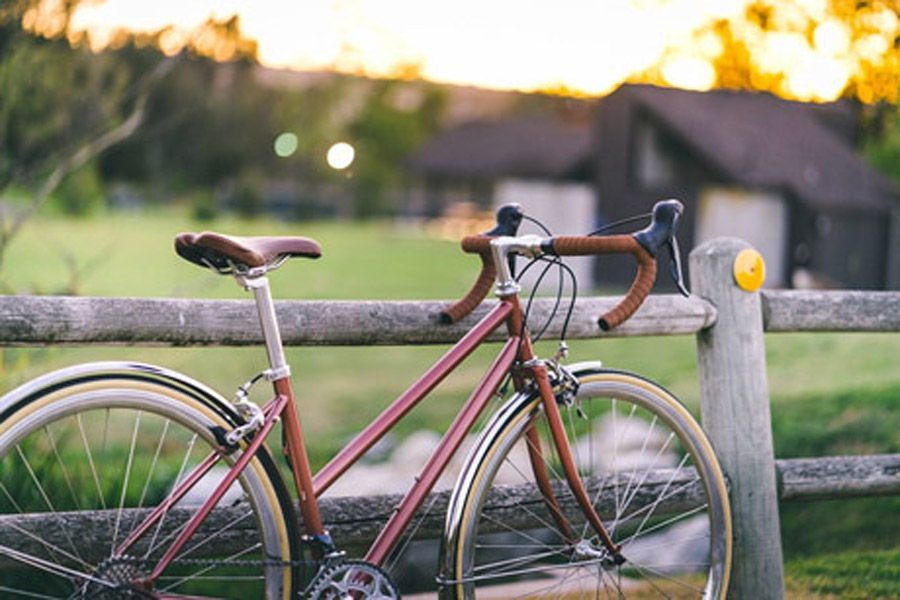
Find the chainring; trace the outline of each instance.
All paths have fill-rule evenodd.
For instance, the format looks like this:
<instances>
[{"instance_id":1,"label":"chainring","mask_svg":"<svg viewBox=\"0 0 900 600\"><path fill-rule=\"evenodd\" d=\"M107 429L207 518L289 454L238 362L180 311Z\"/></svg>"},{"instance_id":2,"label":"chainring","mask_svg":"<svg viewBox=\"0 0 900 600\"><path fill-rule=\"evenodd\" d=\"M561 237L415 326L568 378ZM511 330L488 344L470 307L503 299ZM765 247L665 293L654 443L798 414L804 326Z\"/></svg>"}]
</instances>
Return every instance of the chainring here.
<instances>
[{"instance_id":1,"label":"chainring","mask_svg":"<svg viewBox=\"0 0 900 600\"><path fill-rule=\"evenodd\" d=\"M362 560L354 560L338 559L327 564L322 568L309 585L304 596L310 600L343 600L347 598L373 600L394 600L400 598L400 591L387 573L377 566Z\"/></svg>"}]
</instances>

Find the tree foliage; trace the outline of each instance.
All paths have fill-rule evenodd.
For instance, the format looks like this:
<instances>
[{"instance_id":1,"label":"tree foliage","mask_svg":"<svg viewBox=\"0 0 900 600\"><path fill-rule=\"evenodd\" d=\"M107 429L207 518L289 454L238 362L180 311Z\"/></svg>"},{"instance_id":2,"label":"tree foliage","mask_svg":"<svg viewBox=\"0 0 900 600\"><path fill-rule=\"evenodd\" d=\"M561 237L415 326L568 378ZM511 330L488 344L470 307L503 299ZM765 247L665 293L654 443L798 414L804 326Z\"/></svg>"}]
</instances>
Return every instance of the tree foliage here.
<instances>
[{"instance_id":1,"label":"tree foliage","mask_svg":"<svg viewBox=\"0 0 900 600\"><path fill-rule=\"evenodd\" d=\"M690 41L670 48L657 64L634 78L643 82L676 84L667 77L666 67L686 58L704 66L710 75L709 86L770 92L789 99L808 101L830 101L841 97L856 98L865 103L900 101L900 0L752 0L738 17L712 20L694 32Z\"/></svg>"},{"instance_id":2,"label":"tree foliage","mask_svg":"<svg viewBox=\"0 0 900 600\"><path fill-rule=\"evenodd\" d=\"M900 187L900 106L888 107L878 115L881 123L875 128L876 132L866 143L865 153L870 162L878 169L896 182Z\"/></svg>"},{"instance_id":3,"label":"tree foliage","mask_svg":"<svg viewBox=\"0 0 900 600\"><path fill-rule=\"evenodd\" d=\"M68 24L81 0L6 0L0 7L0 189L0 268L7 246L31 217L56 194L68 212L88 212L103 195L103 178L99 177L98 161L106 152L134 136L150 120L157 129L163 128L179 112L166 110L179 101L172 87L160 90L168 75L186 57L209 55L219 60L252 60L257 46L241 36L237 17L221 22L209 20L189 36L179 38L177 44L164 41L172 33L168 28L151 34L116 33L107 52L92 52L84 35L71 33ZM220 153L205 152L200 154L216 161L211 168L227 168L236 161L216 160L228 155L228 145L219 144Z\"/></svg>"}]
</instances>

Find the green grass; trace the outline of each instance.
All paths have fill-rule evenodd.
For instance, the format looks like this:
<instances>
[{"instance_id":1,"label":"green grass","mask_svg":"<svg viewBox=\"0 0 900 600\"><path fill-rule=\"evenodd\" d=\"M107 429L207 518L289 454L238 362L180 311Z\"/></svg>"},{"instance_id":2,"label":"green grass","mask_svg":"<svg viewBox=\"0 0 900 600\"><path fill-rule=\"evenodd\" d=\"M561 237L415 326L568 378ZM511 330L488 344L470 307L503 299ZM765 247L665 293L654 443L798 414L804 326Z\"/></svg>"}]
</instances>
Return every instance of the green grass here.
<instances>
[{"instance_id":1,"label":"green grass","mask_svg":"<svg viewBox=\"0 0 900 600\"><path fill-rule=\"evenodd\" d=\"M892 551L878 552L847 552L791 561L785 565L787 584L787 594L789 598L835 598L865 600L877 598L883 600L900 598L900 548Z\"/></svg>"},{"instance_id":2,"label":"green grass","mask_svg":"<svg viewBox=\"0 0 900 600\"><path fill-rule=\"evenodd\" d=\"M301 259L290 261L272 277L276 295L285 298L381 299L386 298L439 298L453 296L470 284L479 261L460 252L456 243L431 239L416 230L381 223L348 225L341 223L282 223L271 220L242 221L231 218L200 225L177 213L128 213L83 220L44 218L31 222L9 249L2 272L3 284L18 293L61 293L73 288L85 295L202 297L246 297L232 280L192 266L175 255L172 242L179 231L209 229L241 235L302 235L315 238L323 247L323 258L314 261ZM71 264L77 265L78 276L73 283Z\"/></svg>"},{"instance_id":3,"label":"green grass","mask_svg":"<svg viewBox=\"0 0 900 600\"><path fill-rule=\"evenodd\" d=\"M777 456L786 458L795 457L856 454L897 453L900 449L900 384L863 386L830 394L813 393L773 404L773 430ZM900 538L900 496L832 501L786 503L781 506L782 538L785 556L800 557L855 550L895 549Z\"/></svg>"},{"instance_id":4,"label":"green grass","mask_svg":"<svg viewBox=\"0 0 900 600\"><path fill-rule=\"evenodd\" d=\"M232 281L189 265L174 254L171 242L178 231L208 228L235 234L307 235L323 243L322 260L294 260L271 276L276 298L419 299L456 298L468 289L478 270L478 260L463 254L456 243L430 239L418 230L381 223L285 223L228 219L201 226L176 213L141 213L74 221L45 217L31 223L10 248L1 274L6 287L21 292L53 293L70 289L86 295L228 298L247 297ZM815 334L769 334L766 349L777 455L784 457L900 451L900 336L889 334ZM299 388L300 408L314 465L318 466L402 391L444 351L444 347L393 347L385 348L293 348L287 352ZM0 384L5 390L49 369L88 360L128 359L160 364L203 380L229 398L239 383L265 366L262 349L206 348L49 347L3 350ZM785 505L782 519L786 553L789 558L853 548L892 548L900 537L900 503L897 498ZM609 367L636 371L664 385L696 412L699 396L694 340L690 336L579 341L572 343L571 361L601 359ZM440 429L446 427L498 347L494 346L480 350L397 429L400 436L421 428ZM554 343L541 343L539 354L553 354ZM69 264L79 265L74 279Z\"/></svg>"}]
</instances>

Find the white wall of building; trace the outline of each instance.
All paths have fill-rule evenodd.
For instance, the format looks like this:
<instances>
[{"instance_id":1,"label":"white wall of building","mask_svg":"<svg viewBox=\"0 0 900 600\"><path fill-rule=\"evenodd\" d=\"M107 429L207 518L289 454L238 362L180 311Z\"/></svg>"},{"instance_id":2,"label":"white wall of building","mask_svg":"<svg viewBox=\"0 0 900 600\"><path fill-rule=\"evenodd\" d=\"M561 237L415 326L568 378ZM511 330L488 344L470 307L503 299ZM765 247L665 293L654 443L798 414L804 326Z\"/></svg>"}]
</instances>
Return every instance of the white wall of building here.
<instances>
[{"instance_id":1,"label":"white wall of building","mask_svg":"<svg viewBox=\"0 0 900 600\"><path fill-rule=\"evenodd\" d=\"M762 254L766 267L766 278L764 286L771 288L784 287L790 275L786 273L789 217L787 203L780 194L736 188L710 187L700 192L696 232L696 246L719 236L737 237L745 240Z\"/></svg>"}]
</instances>

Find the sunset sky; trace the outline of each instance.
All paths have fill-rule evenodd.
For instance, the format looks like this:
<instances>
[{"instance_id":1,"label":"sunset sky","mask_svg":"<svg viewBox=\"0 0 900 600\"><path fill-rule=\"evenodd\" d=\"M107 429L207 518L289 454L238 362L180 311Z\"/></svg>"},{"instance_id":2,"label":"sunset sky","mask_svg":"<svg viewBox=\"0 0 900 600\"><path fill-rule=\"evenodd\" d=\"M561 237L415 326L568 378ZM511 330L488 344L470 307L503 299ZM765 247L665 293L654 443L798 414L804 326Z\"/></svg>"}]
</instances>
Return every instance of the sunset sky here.
<instances>
[{"instance_id":1,"label":"sunset sky","mask_svg":"<svg viewBox=\"0 0 900 600\"><path fill-rule=\"evenodd\" d=\"M177 51L188 33L209 18L225 19L238 14L243 34L257 42L260 62L267 66L309 70L334 70L387 77L411 66L424 78L441 82L523 90L565 89L589 95L606 94L627 78L652 68L663 84L695 89L709 89L715 82L714 60L723 52L722 42L708 30L711 24L722 19L738 24L732 28L748 46L756 68L778 78L781 95L809 100L831 100L838 97L864 65L878 65L893 49L899 20L888 4L850 21L834 18L828 0L797 0L779 4L775 31L764 31L743 19L748 0L558 0L554 2L455 0L451 2L425 2L410 0L331 0L286 2L281 0L92 0L79 9L71 23L72 31L86 31L93 48L102 49L116 30L153 31L170 26L164 50Z\"/></svg>"}]
</instances>

